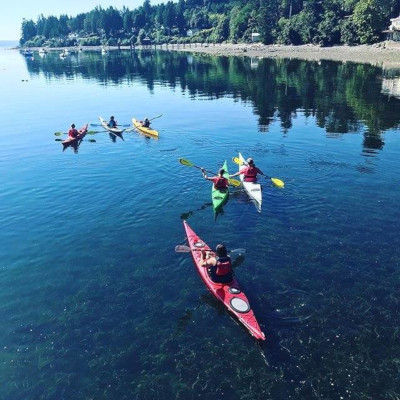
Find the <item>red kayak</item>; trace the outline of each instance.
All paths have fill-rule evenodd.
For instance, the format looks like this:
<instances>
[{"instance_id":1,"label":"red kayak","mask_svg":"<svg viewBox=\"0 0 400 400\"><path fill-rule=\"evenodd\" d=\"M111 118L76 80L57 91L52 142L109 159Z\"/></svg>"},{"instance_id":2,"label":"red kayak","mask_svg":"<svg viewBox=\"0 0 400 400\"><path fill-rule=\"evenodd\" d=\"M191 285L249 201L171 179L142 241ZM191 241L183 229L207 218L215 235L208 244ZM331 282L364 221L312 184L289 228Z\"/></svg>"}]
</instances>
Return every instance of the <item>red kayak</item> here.
<instances>
[{"instance_id":1,"label":"red kayak","mask_svg":"<svg viewBox=\"0 0 400 400\"><path fill-rule=\"evenodd\" d=\"M238 283L235 278L229 283L216 283L212 281L208 273L207 268L202 266L202 250L208 250L213 257L215 254L210 248L190 227L185 220L183 222L191 252L192 257L198 272L204 283L215 297L222 302L229 311L236 316L239 320L249 331L256 339L265 340L265 336L260 327L251 308L248 300L246 296L241 290Z\"/></svg>"},{"instance_id":2,"label":"red kayak","mask_svg":"<svg viewBox=\"0 0 400 400\"><path fill-rule=\"evenodd\" d=\"M68 146L73 145L79 143L80 140L83 139L86 134L88 130L88 124L87 124L84 126L79 130L78 131L78 135L75 137L68 137L66 140L62 141L62 143L65 149Z\"/></svg>"}]
</instances>

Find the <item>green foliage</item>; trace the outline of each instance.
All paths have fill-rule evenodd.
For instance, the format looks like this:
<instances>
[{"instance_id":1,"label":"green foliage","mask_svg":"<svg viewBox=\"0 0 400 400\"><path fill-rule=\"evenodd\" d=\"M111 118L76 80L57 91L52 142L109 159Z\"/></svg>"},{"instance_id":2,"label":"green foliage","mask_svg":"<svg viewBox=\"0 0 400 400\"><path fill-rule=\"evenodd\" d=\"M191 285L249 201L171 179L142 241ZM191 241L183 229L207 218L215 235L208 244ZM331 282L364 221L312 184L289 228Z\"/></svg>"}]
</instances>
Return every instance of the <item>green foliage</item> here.
<instances>
[{"instance_id":1,"label":"green foliage","mask_svg":"<svg viewBox=\"0 0 400 400\"><path fill-rule=\"evenodd\" d=\"M350 18L341 23L341 41L346 44L351 45L353 45L359 43L359 38L357 34L353 19L351 18Z\"/></svg>"},{"instance_id":2,"label":"green foliage","mask_svg":"<svg viewBox=\"0 0 400 400\"><path fill-rule=\"evenodd\" d=\"M144 29L141 29L139 32L136 43L140 45L141 43L142 45L143 41L146 37L146 33Z\"/></svg>"},{"instance_id":3,"label":"green foliage","mask_svg":"<svg viewBox=\"0 0 400 400\"><path fill-rule=\"evenodd\" d=\"M246 31L249 21L252 9L250 4L246 5L248 6L243 7L235 6L232 10L230 14L229 33L229 39L235 43L239 41L243 36Z\"/></svg>"},{"instance_id":4,"label":"green foliage","mask_svg":"<svg viewBox=\"0 0 400 400\"><path fill-rule=\"evenodd\" d=\"M222 16L219 20L217 24L217 25L213 31L210 36L210 40L215 43L219 43L223 42L227 40L229 35L229 18L225 16Z\"/></svg>"},{"instance_id":5,"label":"green foliage","mask_svg":"<svg viewBox=\"0 0 400 400\"><path fill-rule=\"evenodd\" d=\"M99 6L87 13L81 13L74 17L63 15L59 17L52 16L44 17L41 13L36 23L31 20L22 20L20 44L32 41L37 36L43 36L48 40L54 38L64 38L64 43L68 43L68 37L100 37L100 43L106 43L111 38L119 38L130 43L133 34L136 42L139 31L144 29L148 36L159 42L178 41L186 40L186 31L191 27L208 32L200 34L198 39L211 41L216 43L225 41L238 42L247 42L251 40L251 33L258 32L264 44L279 43L292 44L317 43L321 45L332 45L342 43L372 43L382 39L382 31L389 26L390 18L398 15L400 11L400 0L227 0L190 0L168 1L151 7L150 0L144 0L143 5L133 10L123 7L122 11L111 6L105 9ZM194 41L197 37L193 37L187 40Z\"/></svg>"},{"instance_id":6,"label":"green foliage","mask_svg":"<svg viewBox=\"0 0 400 400\"><path fill-rule=\"evenodd\" d=\"M88 37L80 39L80 45L85 46L99 46L101 43L101 38L97 36L91 36L93 37Z\"/></svg>"},{"instance_id":7,"label":"green foliage","mask_svg":"<svg viewBox=\"0 0 400 400\"><path fill-rule=\"evenodd\" d=\"M36 27L33 21L31 20L26 20L24 19L22 23L21 29L22 35L20 41L21 44L32 39L32 38L36 36L37 32Z\"/></svg>"},{"instance_id":8,"label":"green foliage","mask_svg":"<svg viewBox=\"0 0 400 400\"><path fill-rule=\"evenodd\" d=\"M354 9L353 20L360 43L372 43L378 41L382 36L382 31L385 27L385 9L382 4L382 0L359 0Z\"/></svg>"},{"instance_id":9,"label":"green foliage","mask_svg":"<svg viewBox=\"0 0 400 400\"><path fill-rule=\"evenodd\" d=\"M341 34L339 17L332 11L329 11L324 14L322 21L318 25L317 30L318 32L316 36L316 41L320 44L325 46L332 45L336 43L340 43Z\"/></svg>"}]
</instances>

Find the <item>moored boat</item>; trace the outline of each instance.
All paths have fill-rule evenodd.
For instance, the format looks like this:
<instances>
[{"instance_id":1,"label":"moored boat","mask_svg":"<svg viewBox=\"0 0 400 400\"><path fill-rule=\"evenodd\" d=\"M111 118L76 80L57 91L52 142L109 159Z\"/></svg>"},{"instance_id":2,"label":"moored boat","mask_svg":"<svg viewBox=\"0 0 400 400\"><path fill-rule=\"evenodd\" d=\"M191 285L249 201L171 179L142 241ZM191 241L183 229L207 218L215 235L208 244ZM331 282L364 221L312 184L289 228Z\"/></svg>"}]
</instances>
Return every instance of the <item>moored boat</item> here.
<instances>
[{"instance_id":1,"label":"moored boat","mask_svg":"<svg viewBox=\"0 0 400 400\"><path fill-rule=\"evenodd\" d=\"M146 135L152 136L153 137L157 137L159 136L159 132L150 128L149 128L142 126L141 122L137 120L134 118L132 118L132 122L135 128L140 132Z\"/></svg>"},{"instance_id":2,"label":"moored boat","mask_svg":"<svg viewBox=\"0 0 400 400\"><path fill-rule=\"evenodd\" d=\"M214 188L214 184L212 184L212 200L214 212L217 213L221 210L222 206L225 205L228 200L229 196L229 189L223 190L218 189ZM227 179L229 179L229 175L228 171L227 162L225 161L222 167L225 171L224 176Z\"/></svg>"},{"instance_id":3,"label":"moored boat","mask_svg":"<svg viewBox=\"0 0 400 400\"><path fill-rule=\"evenodd\" d=\"M246 296L241 289L235 278L229 283L216 283L211 280L207 268L202 266L202 250L209 251L213 257L215 253L210 248L191 228L186 221L183 221L184 227L194 263L201 278L207 287L216 298L223 303L228 310L245 326L252 336L259 340L265 340L265 335L262 331Z\"/></svg>"},{"instance_id":4,"label":"moored boat","mask_svg":"<svg viewBox=\"0 0 400 400\"><path fill-rule=\"evenodd\" d=\"M261 212L262 198L262 190L261 186L262 185L257 182L245 182L244 179L244 174L240 174L240 179L245 190L249 196L254 202L258 211ZM241 165L239 165L239 171L240 171L247 167L246 161L245 160L241 153L239 151L239 158L241 162Z\"/></svg>"}]
</instances>

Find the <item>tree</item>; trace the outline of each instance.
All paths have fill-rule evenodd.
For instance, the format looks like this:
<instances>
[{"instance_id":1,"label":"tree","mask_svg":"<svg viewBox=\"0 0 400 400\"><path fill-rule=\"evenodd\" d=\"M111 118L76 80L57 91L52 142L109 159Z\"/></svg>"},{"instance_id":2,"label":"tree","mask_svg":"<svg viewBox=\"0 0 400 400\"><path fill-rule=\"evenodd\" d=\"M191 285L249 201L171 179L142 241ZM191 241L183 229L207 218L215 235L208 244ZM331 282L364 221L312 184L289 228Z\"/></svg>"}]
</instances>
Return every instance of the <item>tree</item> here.
<instances>
[{"instance_id":1,"label":"tree","mask_svg":"<svg viewBox=\"0 0 400 400\"><path fill-rule=\"evenodd\" d=\"M37 32L35 23L31 20L26 20L24 18L21 27L21 33L22 33L20 41L21 44L24 43L29 40L36 36Z\"/></svg>"},{"instance_id":2,"label":"tree","mask_svg":"<svg viewBox=\"0 0 400 400\"><path fill-rule=\"evenodd\" d=\"M271 0L267 2L262 0L260 0L260 6L258 12L257 23L257 29L261 36L261 38L264 44L270 44L274 42L276 38L278 25L279 15L279 0Z\"/></svg>"},{"instance_id":3,"label":"tree","mask_svg":"<svg viewBox=\"0 0 400 400\"><path fill-rule=\"evenodd\" d=\"M239 41L242 37L247 28L249 20L251 13L251 5L249 4L243 8L236 6L233 8L230 14L230 23L229 28L230 32L229 37L233 42Z\"/></svg>"},{"instance_id":4,"label":"tree","mask_svg":"<svg viewBox=\"0 0 400 400\"><path fill-rule=\"evenodd\" d=\"M364 44L367 43L372 43L379 40L382 36L382 31L385 27L386 22L388 18L388 14L385 15L385 8L382 4L382 0L360 0L355 7L352 18L360 43Z\"/></svg>"},{"instance_id":5,"label":"tree","mask_svg":"<svg viewBox=\"0 0 400 400\"><path fill-rule=\"evenodd\" d=\"M169 1L166 5L164 13L163 23L165 27L167 27L171 29L175 24L176 16L175 7L172 1Z\"/></svg>"},{"instance_id":6,"label":"tree","mask_svg":"<svg viewBox=\"0 0 400 400\"><path fill-rule=\"evenodd\" d=\"M58 19L54 16L49 16L45 21L42 35L48 39L50 38L54 38L59 37L61 33L59 27L59 23Z\"/></svg>"}]
</instances>

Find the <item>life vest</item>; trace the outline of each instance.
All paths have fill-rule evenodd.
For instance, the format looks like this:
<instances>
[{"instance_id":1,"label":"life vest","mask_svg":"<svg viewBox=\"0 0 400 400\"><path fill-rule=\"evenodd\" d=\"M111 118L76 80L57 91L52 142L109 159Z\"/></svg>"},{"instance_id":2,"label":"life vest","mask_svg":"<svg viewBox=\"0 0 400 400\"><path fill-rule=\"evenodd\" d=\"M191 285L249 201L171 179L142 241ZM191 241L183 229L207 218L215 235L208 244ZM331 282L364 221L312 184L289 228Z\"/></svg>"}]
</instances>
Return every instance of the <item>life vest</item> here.
<instances>
[{"instance_id":1,"label":"life vest","mask_svg":"<svg viewBox=\"0 0 400 400\"><path fill-rule=\"evenodd\" d=\"M72 138L76 138L79 132L75 129L73 129L71 128L68 132L68 136Z\"/></svg>"},{"instance_id":2,"label":"life vest","mask_svg":"<svg viewBox=\"0 0 400 400\"><path fill-rule=\"evenodd\" d=\"M257 180L257 178L258 168L256 167L247 166L244 172L244 180L247 182L256 182Z\"/></svg>"},{"instance_id":3,"label":"life vest","mask_svg":"<svg viewBox=\"0 0 400 400\"><path fill-rule=\"evenodd\" d=\"M232 269L232 265L230 257L226 256L228 257L224 257L218 258L217 257L216 270L215 274L219 276L223 276L228 274L231 273Z\"/></svg>"},{"instance_id":4,"label":"life vest","mask_svg":"<svg viewBox=\"0 0 400 400\"><path fill-rule=\"evenodd\" d=\"M214 181L214 188L220 190L226 190L228 187L228 182L226 178L222 177L217 177Z\"/></svg>"}]
</instances>

